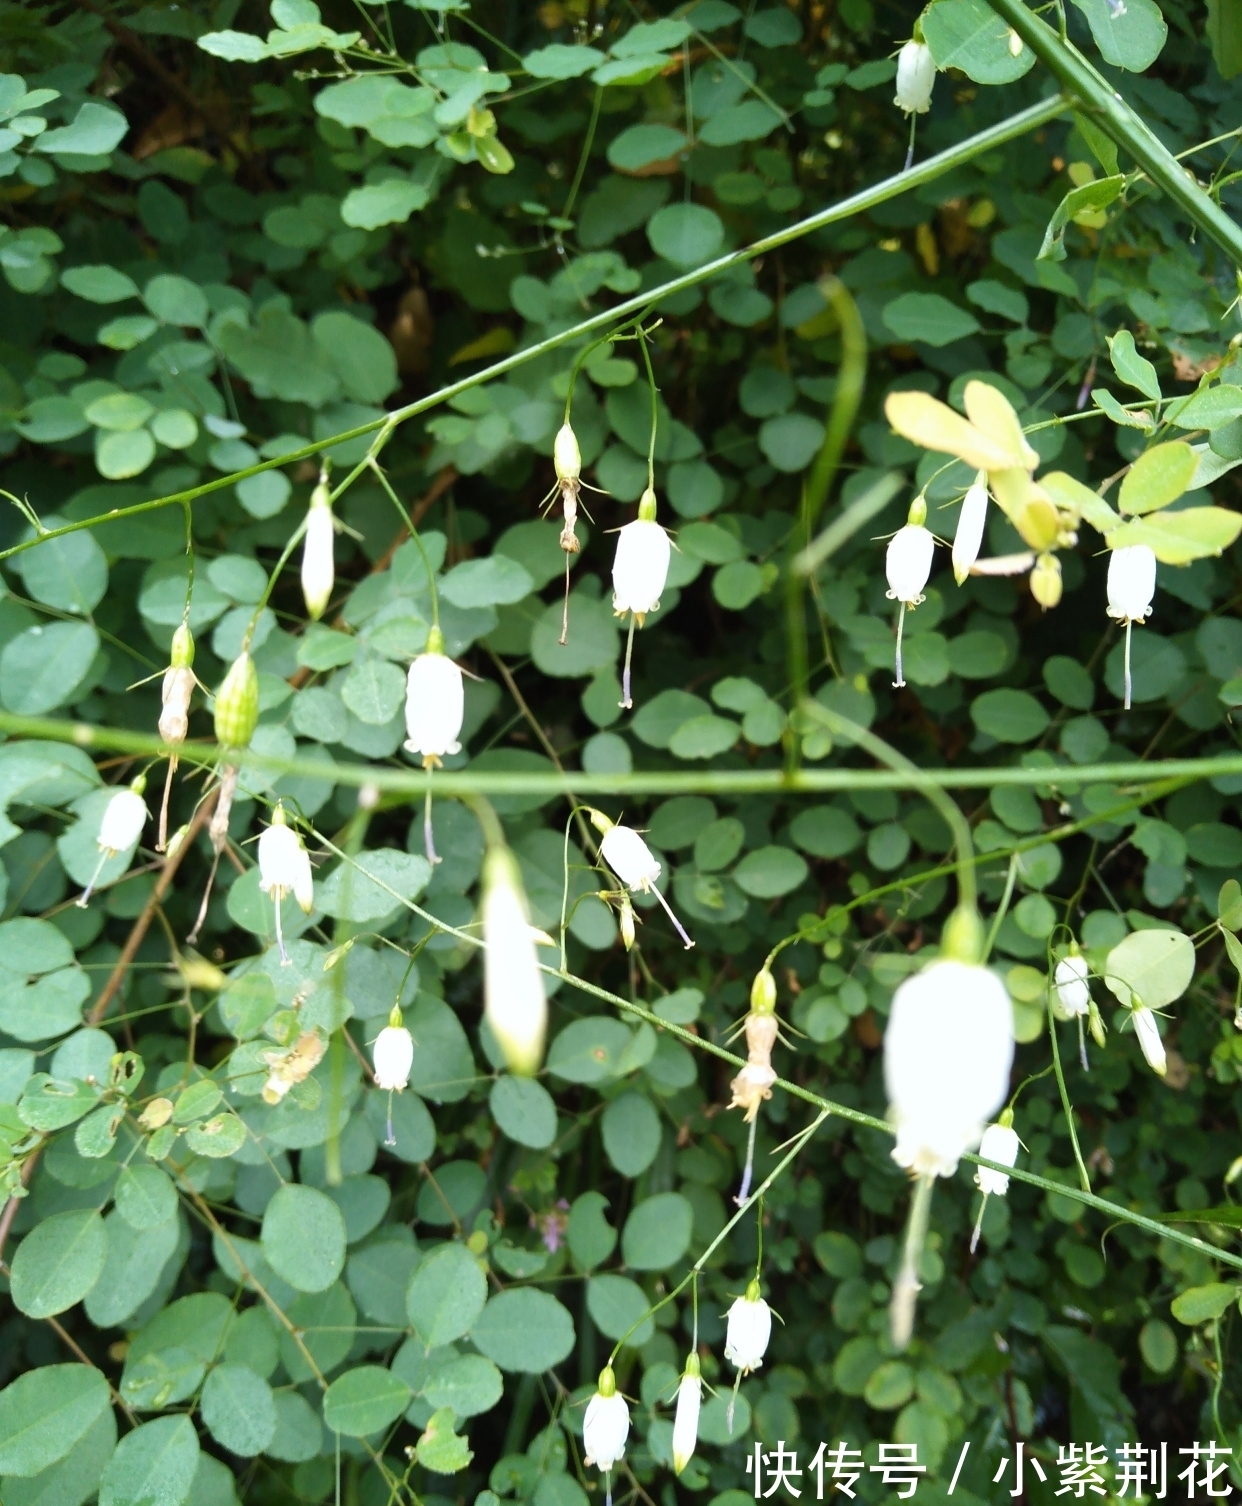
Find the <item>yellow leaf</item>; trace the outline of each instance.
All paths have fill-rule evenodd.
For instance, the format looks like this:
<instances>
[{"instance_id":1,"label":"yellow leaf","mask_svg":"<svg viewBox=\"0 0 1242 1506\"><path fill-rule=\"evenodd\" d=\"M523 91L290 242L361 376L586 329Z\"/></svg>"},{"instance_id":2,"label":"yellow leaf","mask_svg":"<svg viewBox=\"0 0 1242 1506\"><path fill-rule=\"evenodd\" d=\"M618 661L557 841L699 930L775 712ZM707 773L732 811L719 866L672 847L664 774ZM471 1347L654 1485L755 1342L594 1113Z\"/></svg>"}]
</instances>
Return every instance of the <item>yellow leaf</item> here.
<instances>
[{"instance_id":1,"label":"yellow leaf","mask_svg":"<svg viewBox=\"0 0 1242 1506\"><path fill-rule=\"evenodd\" d=\"M922 392L892 392L885 401L885 413L893 429L905 438L928 449L956 456L976 470L991 470L1009 468L1014 462L1002 447L995 443L946 405Z\"/></svg>"},{"instance_id":2,"label":"yellow leaf","mask_svg":"<svg viewBox=\"0 0 1242 1506\"><path fill-rule=\"evenodd\" d=\"M1044 551L1054 548L1059 532L1059 522L1056 509L1046 497L1036 496L1028 501L1020 516L1016 526L1024 541L1036 549Z\"/></svg>"},{"instance_id":3,"label":"yellow leaf","mask_svg":"<svg viewBox=\"0 0 1242 1506\"><path fill-rule=\"evenodd\" d=\"M1107 534L1119 524L1120 520L1106 500L1067 473L1057 471L1043 475L1040 484L1057 507L1075 519L1082 518L1100 533Z\"/></svg>"},{"instance_id":4,"label":"yellow leaf","mask_svg":"<svg viewBox=\"0 0 1242 1506\"><path fill-rule=\"evenodd\" d=\"M1220 507L1193 507L1175 511L1163 511L1122 523L1107 536L1108 547L1116 548L1137 544L1148 544L1160 562L1170 565L1182 565L1197 559L1219 554L1236 540L1242 530L1242 515Z\"/></svg>"},{"instance_id":5,"label":"yellow leaf","mask_svg":"<svg viewBox=\"0 0 1242 1506\"><path fill-rule=\"evenodd\" d=\"M1026 440L1017 414L1003 393L989 384L978 380L972 380L966 384L963 396L967 415L973 426L1006 452L1009 466L1021 466L1033 472L1039 464L1039 456Z\"/></svg>"}]
</instances>

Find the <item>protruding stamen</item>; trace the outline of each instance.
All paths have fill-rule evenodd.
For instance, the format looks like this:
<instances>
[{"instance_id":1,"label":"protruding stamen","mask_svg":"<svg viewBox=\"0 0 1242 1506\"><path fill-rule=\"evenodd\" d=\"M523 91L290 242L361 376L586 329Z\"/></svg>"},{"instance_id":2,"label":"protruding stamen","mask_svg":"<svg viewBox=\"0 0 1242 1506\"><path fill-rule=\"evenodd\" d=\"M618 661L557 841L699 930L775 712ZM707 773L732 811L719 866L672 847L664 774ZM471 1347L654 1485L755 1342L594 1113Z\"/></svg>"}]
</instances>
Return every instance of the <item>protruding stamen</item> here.
<instances>
[{"instance_id":1,"label":"protruding stamen","mask_svg":"<svg viewBox=\"0 0 1242 1506\"><path fill-rule=\"evenodd\" d=\"M693 948L695 944L685 930L662 893L653 885L651 890L667 914L683 942L684 948L688 950Z\"/></svg>"},{"instance_id":2,"label":"protruding stamen","mask_svg":"<svg viewBox=\"0 0 1242 1506\"><path fill-rule=\"evenodd\" d=\"M441 860L435 849L432 816L432 796L430 786L426 792L424 818L424 834L425 854L432 865L438 864Z\"/></svg>"},{"instance_id":3,"label":"protruding stamen","mask_svg":"<svg viewBox=\"0 0 1242 1506\"><path fill-rule=\"evenodd\" d=\"M86 909L103 867L109 857L114 855L105 848L101 853L95 869L86 887L76 903L79 908Z\"/></svg>"},{"instance_id":4,"label":"protruding stamen","mask_svg":"<svg viewBox=\"0 0 1242 1506\"><path fill-rule=\"evenodd\" d=\"M739 1191L734 1200L736 1205L740 1207L745 1204L749 1195L753 1177L753 1167L758 1118L757 1114L751 1120L748 1140L747 1153L742 1179Z\"/></svg>"},{"instance_id":5,"label":"protruding stamen","mask_svg":"<svg viewBox=\"0 0 1242 1506\"><path fill-rule=\"evenodd\" d=\"M905 684L903 673L902 646L904 627L904 620L906 613L906 604L904 600L900 605L896 647L895 666L896 677L892 688L903 688Z\"/></svg>"},{"instance_id":6,"label":"protruding stamen","mask_svg":"<svg viewBox=\"0 0 1242 1506\"><path fill-rule=\"evenodd\" d=\"M1127 619L1126 624L1125 652L1124 657L1124 709L1129 710L1131 706L1132 681L1131 676L1131 648L1132 620Z\"/></svg>"},{"instance_id":7,"label":"protruding stamen","mask_svg":"<svg viewBox=\"0 0 1242 1506\"><path fill-rule=\"evenodd\" d=\"M624 709L632 709L631 684L631 664L632 650L635 627L635 616L631 613L627 637L622 684L623 697L620 706Z\"/></svg>"},{"instance_id":8,"label":"protruding stamen","mask_svg":"<svg viewBox=\"0 0 1242 1506\"><path fill-rule=\"evenodd\" d=\"M901 1266L893 1285L890 1309L891 1340L899 1351L907 1348L912 1337L917 1297L921 1287L919 1273L929 1220L934 1178L929 1176L919 1176L915 1183Z\"/></svg>"}]
</instances>

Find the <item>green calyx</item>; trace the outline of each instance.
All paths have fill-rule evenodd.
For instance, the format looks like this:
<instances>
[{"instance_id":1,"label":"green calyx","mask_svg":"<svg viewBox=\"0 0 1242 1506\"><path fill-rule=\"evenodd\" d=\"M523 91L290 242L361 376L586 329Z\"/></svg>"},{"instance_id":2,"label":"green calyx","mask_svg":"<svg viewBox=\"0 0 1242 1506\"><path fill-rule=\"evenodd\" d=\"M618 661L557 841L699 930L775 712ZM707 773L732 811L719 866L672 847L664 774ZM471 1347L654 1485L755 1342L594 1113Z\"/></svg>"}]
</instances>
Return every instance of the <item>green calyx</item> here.
<instances>
[{"instance_id":1,"label":"green calyx","mask_svg":"<svg viewBox=\"0 0 1242 1506\"><path fill-rule=\"evenodd\" d=\"M998 1118L998 1124L1003 1128L1012 1128L1014 1120L1014 1113L1012 1107L1006 1107L1001 1113Z\"/></svg>"},{"instance_id":2,"label":"green calyx","mask_svg":"<svg viewBox=\"0 0 1242 1506\"><path fill-rule=\"evenodd\" d=\"M757 1277L751 1280L746 1289L745 1296L745 1300L749 1303L758 1303L761 1299L761 1286Z\"/></svg>"},{"instance_id":3,"label":"green calyx","mask_svg":"<svg viewBox=\"0 0 1242 1506\"><path fill-rule=\"evenodd\" d=\"M760 1015L771 1015L775 1013L777 992L775 979L769 968L765 966L756 975L753 981L750 996L750 1008L752 1013Z\"/></svg>"},{"instance_id":4,"label":"green calyx","mask_svg":"<svg viewBox=\"0 0 1242 1506\"><path fill-rule=\"evenodd\" d=\"M395 1003L389 1014L388 1024L390 1028L403 1028L403 1016L401 1008Z\"/></svg>"},{"instance_id":5,"label":"green calyx","mask_svg":"<svg viewBox=\"0 0 1242 1506\"><path fill-rule=\"evenodd\" d=\"M655 522L657 513L657 503L654 490L649 486L643 493L640 499L638 511L638 518L642 521Z\"/></svg>"},{"instance_id":6,"label":"green calyx","mask_svg":"<svg viewBox=\"0 0 1242 1506\"><path fill-rule=\"evenodd\" d=\"M312 491L309 501L310 508L320 507L325 508L331 508L331 492L326 480L321 480Z\"/></svg>"},{"instance_id":7,"label":"green calyx","mask_svg":"<svg viewBox=\"0 0 1242 1506\"><path fill-rule=\"evenodd\" d=\"M911 503L908 511L907 524L911 526L925 526L927 515L927 505L924 496L920 493Z\"/></svg>"},{"instance_id":8,"label":"green calyx","mask_svg":"<svg viewBox=\"0 0 1242 1506\"><path fill-rule=\"evenodd\" d=\"M616 1394L616 1387L615 1376L611 1365L606 1365L600 1373L598 1384L598 1394L606 1398L610 1398Z\"/></svg>"},{"instance_id":9,"label":"green calyx","mask_svg":"<svg viewBox=\"0 0 1242 1506\"><path fill-rule=\"evenodd\" d=\"M941 957L971 965L977 965L984 954L985 934L981 918L973 905L959 905L951 914L944 927L941 943Z\"/></svg>"},{"instance_id":10,"label":"green calyx","mask_svg":"<svg viewBox=\"0 0 1242 1506\"><path fill-rule=\"evenodd\" d=\"M445 651L445 642L443 634L439 627L433 625L429 630L424 652L428 654L436 654L443 655Z\"/></svg>"},{"instance_id":11,"label":"green calyx","mask_svg":"<svg viewBox=\"0 0 1242 1506\"><path fill-rule=\"evenodd\" d=\"M192 666L195 654L195 644L192 632L187 622L183 621L173 633L170 652L170 665L174 668L188 668Z\"/></svg>"},{"instance_id":12,"label":"green calyx","mask_svg":"<svg viewBox=\"0 0 1242 1506\"><path fill-rule=\"evenodd\" d=\"M701 1379L701 1366L698 1354L692 1351L688 1354L684 1370L684 1374L692 1378L697 1379Z\"/></svg>"}]
</instances>

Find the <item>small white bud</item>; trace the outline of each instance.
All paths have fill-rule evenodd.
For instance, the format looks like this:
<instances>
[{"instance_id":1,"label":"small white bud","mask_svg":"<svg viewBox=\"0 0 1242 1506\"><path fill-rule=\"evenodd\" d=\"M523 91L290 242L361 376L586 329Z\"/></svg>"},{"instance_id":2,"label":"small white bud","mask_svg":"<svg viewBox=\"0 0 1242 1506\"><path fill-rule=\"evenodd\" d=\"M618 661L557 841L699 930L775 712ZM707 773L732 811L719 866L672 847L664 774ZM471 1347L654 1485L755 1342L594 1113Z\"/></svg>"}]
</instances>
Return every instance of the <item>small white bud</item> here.
<instances>
[{"instance_id":1,"label":"small white bud","mask_svg":"<svg viewBox=\"0 0 1242 1506\"><path fill-rule=\"evenodd\" d=\"M760 1368L770 1338L772 1322L771 1309L761 1295L758 1280L752 1280L743 1296L736 1299L728 1312L724 1357L744 1375Z\"/></svg>"},{"instance_id":2,"label":"small white bud","mask_svg":"<svg viewBox=\"0 0 1242 1506\"><path fill-rule=\"evenodd\" d=\"M924 43L912 39L906 42L899 52L897 66L895 104L906 114L928 112L937 70L930 48Z\"/></svg>"},{"instance_id":3,"label":"small white bud","mask_svg":"<svg viewBox=\"0 0 1242 1506\"><path fill-rule=\"evenodd\" d=\"M1156 584L1156 558L1150 546L1140 544L1115 548L1110 554L1107 581L1108 615L1121 622L1143 622L1150 613Z\"/></svg>"},{"instance_id":4,"label":"small white bud","mask_svg":"<svg viewBox=\"0 0 1242 1506\"><path fill-rule=\"evenodd\" d=\"M1131 1011L1135 1032L1148 1065L1161 1077L1166 1076L1167 1062L1165 1049L1154 1014L1149 1008L1140 1005L1132 1007Z\"/></svg>"},{"instance_id":5,"label":"small white bud","mask_svg":"<svg viewBox=\"0 0 1242 1506\"><path fill-rule=\"evenodd\" d=\"M104 811L97 840L98 848L110 857L134 847L138 842L148 817L148 812L141 790L131 787L116 791Z\"/></svg>"},{"instance_id":6,"label":"small white bud","mask_svg":"<svg viewBox=\"0 0 1242 1506\"><path fill-rule=\"evenodd\" d=\"M952 545L952 562L955 578L959 586L965 581L980 552L987 518L988 493L985 473L981 471L964 496Z\"/></svg>"},{"instance_id":7,"label":"small white bud","mask_svg":"<svg viewBox=\"0 0 1242 1506\"><path fill-rule=\"evenodd\" d=\"M702 1394L701 1369L698 1356L692 1353L688 1356L686 1366L678 1388L673 1427L672 1448L675 1475L680 1475L693 1456L697 1443Z\"/></svg>"},{"instance_id":8,"label":"small white bud","mask_svg":"<svg viewBox=\"0 0 1242 1506\"><path fill-rule=\"evenodd\" d=\"M462 673L457 664L443 653L443 640L434 628L428 638L428 650L413 661L408 670L405 711L407 734L405 750L422 756L424 768L438 767L444 755L459 753L461 746L459 739L464 718L464 687Z\"/></svg>"},{"instance_id":9,"label":"small white bud","mask_svg":"<svg viewBox=\"0 0 1242 1506\"><path fill-rule=\"evenodd\" d=\"M547 1017L546 997L535 949L536 944L516 860L506 848L492 848L484 858L481 915L484 946L484 1014L512 1072L532 1076L542 1063Z\"/></svg>"},{"instance_id":10,"label":"small white bud","mask_svg":"<svg viewBox=\"0 0 1242 1506\"><path fill-rule=\"evenodd\" d=\"M403 1026L390 1024L381 1031L373 1046L373 1056L376 1084L382 1091L401 1091L407 1086L413 1061L414 1047L410 1032Z\"/></svg>"},{"instance_id":11,"label":"small white bud","mask_svg":"<svg viewBox=\"0 0 1242 1506\"><path fill-rule=\"evenodd\" d=\"M334 586L334 524L328 487L321 482L312 493L307 519L301 567L301 581L308 618L318 621L327 606Z\"/></svg>"},{"instance_id":12,"label":"small white bud","mask_svg":"<svg viewBox=\"0 0 1242 1506\"><path fill-rule=\"evenodd\" d=\"M671 559L671 546L668 534L660 524L640 518L619 529L612 572L614 612L620 615L631 611L641 624L645 615L657 609L666 583Z\"/></svg>"},{"instance_id":13,"label":"small white bud","mask_svg":"<svg viewBox=\"0 0 1242 1506\"><path fill-rule=\"evenodd\" d=\"M1002 1115L1002 1121L988 1126L983 1135L978 1154L985 1158L1011 1167L1016 1164L1020 1143L1018 1136L1011 1124L1004 1123ZM1004 1196L1007 1192L1010 1180L1008 1176L981 1165L976 1171L975 1183L984 1194Z\"/></svg>"},{"instance_id":14,"label":"small white bud","mask_svg":"<svg viewBox=\"0 0 1242 1506\"><path fill-rule=\"evenodd\" d=\"M623 1396L616 1390L615 1379L611 1367L607 1365L600 1375L597 1391L588 1404L583 1423L584 1463L595 1466L601 1473L609 1472L623 1456L630 1426L629 1408Z\"/></svg>"},{"instance_id":15,"label":"small white bud","mask_svg":"<svg viewBox=\"0 0 1242 1506\"><path fill-rule=\"evenodd\" d=\"M1059 961L1054 972L1057 1010L1065 1019L1088 1015L1091 999L1088 981L1089 971L1086 959L1079 954L1072 953Z\"/></svg>"}]
</instances>

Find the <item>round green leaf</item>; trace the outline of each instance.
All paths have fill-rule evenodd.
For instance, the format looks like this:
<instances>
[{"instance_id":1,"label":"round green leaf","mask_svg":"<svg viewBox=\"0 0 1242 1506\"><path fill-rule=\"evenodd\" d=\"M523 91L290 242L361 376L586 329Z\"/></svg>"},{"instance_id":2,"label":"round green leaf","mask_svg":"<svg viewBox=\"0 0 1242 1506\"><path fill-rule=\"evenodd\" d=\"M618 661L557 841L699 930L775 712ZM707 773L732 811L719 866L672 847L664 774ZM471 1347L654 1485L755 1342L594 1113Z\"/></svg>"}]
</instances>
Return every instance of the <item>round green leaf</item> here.
<instances>
[{"instance_id":1,"label":"round green leaf","mask_svg":"<svg viewBox=\"0 0 1242 1506\"><path fill-rule=\"evenodd\" d=\"M90 613L104 597L108 582L108 567L104 553L90 533L84 531L45 541L17 557L16 564L30 596L44 604L62 611L84 615ZM61 520L48 516L44 526L54 529Z\"/></svg>"},{"instance_id":2,"label":"round green leaf","mask_svg":"<svg viewBox=\"0 0 1242 1506\"><path fill-rule=\"evenodd\" d=\"M1040 702L1027 691L1003 688L986 692L975 698L971 705L971 715L979 731L1001 742L1018 744L1032 741L1041 735L1049 724L1049 715Z\"/></svg>"},{"instance_id":3,"label":"round green leaf","mask_svg":"<svg viewBox=\"0 0 1242 1506\"><path fill-rule=\"evenodd\" d=\"M252 1457L264 1451L272 1441L276 1431L276 1410L271 1388L266 1381L244 1364L226 1363L217 1366L209 1373L201 1394L201 1411L204 1423L218 1443L236 1455Z\"/></svg>"},{"instance_id":4,"label":"round green leaf","mask_svg":"<svg viewBox=\"0 0 1242 1506\"><path fill-rule=\"evenodd\" d=\"M771 845L749 852L734 869L733 878L744 892L761 899L770 899L789 893L805 880L809 871L805 860L790 848Z\"/></svg>"},{"instance_id":5,"label":"round green leaf","mask_svg":"<svg viewBox=\"0 0 1242 1506\"><path fill-rule=\"evenodd\" d=\"M684 133L672 127L658 124L637 124L624 129L610 144L607 155L612 167L624 172L636 172L656 162L675 157L688 145Z\"/></svg>"},{"instance_id":6,"label":"round green leaf","mask_svg":"<svg viewBox=\"0 0 1242 1506\"><path fill-rule=\"evenodd\" d=\"M139 475L147 469L155 457L156 443L150 432L143 427L126 431L112 433L97 429L96 465L100 474L110 480L120 480Z\"/></svg>"},{"instance_id":7,"label":"round green leaf","mask_svg":"<svg viewBox=\"0 0 1242 1506\"><path fill-rule=\"evenodd\" d=\"M818 452L824 437L823 425L816 419L802 412L791 412L767 419L759 430L759 444L766 458L775 469L790 474L796 474L806 469Z\"/></svg>"},{"instance_id":8,"label":"round green leaf","mask_svg":"<svg viewBox=\"0 0 1242 1506\"><path fill-rule=\"evenodd\" d=\"M503 1393L503 1377L493 1362L480 1355L469 1354L450 1359L447 1364L437 1367L422 1388L428 1404L435 1408L450 1408L459 1419L489 1411L500 1399Z\"/></svg>"},{"instance_id":9,"label":"round green leaf","mask_svg":"<svg viewBox=\"0 0 1242 1506\"><path fill-rule=\"evenodd\" d=\"M1154 928L1132 932L1108 953L1104 970L1104 982L1123 1005L1140 1004L1150 1009L1160 1009L1174 1002L1184 994L1194 974L1195 948L1190 938L1182 932L1168 928Z\"/></svg>"},{"instance_id":10,"label":"round green leaf","mask_svg":"<svg viewBox=\"0 0 1242 1506\"><path fill-rule=\"evenodd\" d=\"M0 655L0 700L6 709L20 715L38 716L72 701L91 669L100 646L99 635L90 623L53 622L28 628L9 641Z\"/></svg>"},{"instance_id":11,"label":"round green leaf","mask_svg":"<svg viewBox=\"0 0 1242 1506\"><path fill-rule=\"evenodd\" d=\"M287 1183L277 1191L268 1204L263 1217L261 1240L264 1255L273 1270L298 1291L317 1294L331 1286L343 1269L346 1250L346 1231L340 1210L328 1196L314 1188Z\"/></svg>"},{"instance_id":12,"label":"round green leaf","mask_svg":"<svg viewBox=\"0 0 1242 1506\"><path fill-rule=\"evenodd\" d=\"M575 592L569 599L569 630L566 644L561 644L562 606L558 603L550 604L536 621L531 637L531 656L541 673L560 678L587 676L611 667L617 660L620 648L620 633L609 603Z\"/></svg>"},{"instance_id":13,"label":"round green leaf","mask_svg":"<svg viewBox=\"0 0 1242 1506\"><path fill-rule=\"evenodd\" d=\"M586 1291L587 1306L596 1327L607 1337L618 1341L624 1339L628 1347L641 1348L654 1333L654 1320L648 1315L651 1304L642 1288L628 1277L615 1274L605 1274L589 1278Z\"/></svg>"},{"instance_id":14,"label":"round green leaf","mask_svg":"<svg viewBox=\"0 0 1242 1506\"><path fill-rule=\"evenodd\" d=\"M180 1231L175 1217L154 1230L136 1231L114 1210L106 1217L107 1255L102 1274L84 1300L87 1315L98 1328L116 1327L130 1317L156 1291L168 1262L176 1250ZM79 1137L83 1127L92 1123L88 1118L79 1127ZM110 1108L98 1112L111 1115L116 1111Z\"/></svg>"},{"instance_id":15,"label":"round green leaf","mask_svg":"<svg viewBox=\"0 0 1242 1506\"><path fill-rule=\"evenodd\" d=\"M110 1408L110 1392L105 1376L94 1367L81 1364L52 1364L28 1371L0 1391L0 1476L33 1477L66 1456Z\"/></svg>"},{"instance_id":16,"label":"round green leaf","mask_svg":"<svg viewBox=\"0 0 1242 1506\"><path fill-rule=\"evenodd\" d=\"M162 1418L140 1425L122 1439L104 1471L99 1484L99 1506L149 1506L153 1502L161 1506L179 1506L188 1499L200 1455L198 1437L193 1423L187 1415Z\"/></svg>"},{"instance_id":17,"label":"round green leaf","mask_svg":"<svg viewBox=\"0 0 1242 1506\"><path fill-rule=\"evenodd\" d=\"M610 1103L605 1111L601 1125L604 1148L609 1160L616 1170L628 1177L637 1177L652 1163L659 1148L661 1136L659 1115L649 1100L637 1092L627 1092Z\"/></svg>"},{"instance_id":18,"label":"round green leaf","mask_svg":"<svg viewBox=\"0 0 1242 1506\"><path fill-rule=\"evenodd\" d=\"M510 1289L492 1297L471 1330L471 1340L479 1350L502 1370L512 1372L539 1373L558 1364L572 1352L576 1340L573 1319L568 1311L554 1296L532 1287Z\"/></svg>"},{"instance_id":19,"label":"round green leaf","mask_svg":"<svg viewBox=\"0 0 1242 1506\"><path fill-rule=\"evenodd\" d=\"M533 77L556 79L560 80L580 77L603 63L604 55L592 47L555 44L535 50L525 55L522 61L525 68Z\"/></svg>"},{"instance_id":20,"label":"round green leaf","mask_svg":"<svg viewBox=\"0 0 1242 1506\"><path fill-rule=\"evenodd\" d=\"M972 314L938 294L906 292L886 304L882 312L883 322L900 341L919 342L938 347L945 346L980 331L979 323Z\"/></svg>"},{"instance_id":21,"label":"round green leaf","mask_svg":"<svg viewBox=\"0 0 1242 1506\"><path fill-rule=\"evenodd\" d=\"M40 1318L52 1317L77 1303L93 1288L104 1268L108 1244L103 1219L96 1209L82 1209L55 1214L39 1223L22 1241L12 1261L11 1294L14 1305L29 1317Z\"/></svg>"},{"instance_id":22,"label":"round green leaf","mask_svg":"<svg viewBox=\"0 0 1242 1506\"><path fill-rule=\"evenodd\" d=\"M483 1311L487 1296L487 1282L477 1259L463 1244L449 1243L438 1248L425 1258L414 1272L406 1295L406 1309L411 1323L425 1346L432 1349L451 1342L467 1333Z\"/></svg>"},{"instance_id":23,"label":"round green leaf","mask_svg":"<svg viewBox=\"0 0 1242 1506\"><path fill-rule=\"evenodd\" d=\"M1029 71L1035 60L1033 52L1023 43L1015 57L1010 46L1011 31L1007 23L982 0L939 0L926 11L922 21L924 37L940 70L958 68L978 84L993 85L1012 83Z\"/></svg>"},{"instance_id":24,"label":"round green leaf","mask_svg":"<svg viewBox=\"0 0 1242 1506\"><path fill-rule=\"evenodd\" d=\"M129 276L111 266L99 264L90 264L65 269L61 275L61 284L77 296L96 304L110 304L138 296L138 287Z\"/></svg>"},{"instance_id":25,"label":"round green leaf","mask_svg":"<svg viewBox=\"0 0 1242 1506\"><path fill-rule=\"evenodd\" d=\"M174 274L161 274L151 279L144 289L143 300L150 312L164 323L178 326L199 328L207 323L210 311L206 295L197 284L182 276Z\"/></svg>"},{"instance_id":26,"label":"round green leaf","mask_svg":"<svg viewBox=\"0 0 1242 1506\"><path fill-rule=\"evenodd\" d=\"M409 1404L412 1394L410 1386L393 1372L378 1365L363 1365L347 1371L332 1383L323 1397L324 1420L329 1429L351 1436L365 1436L380 1431L398 1418Z\"/></svg>"},{"instance_id":27,"label":"round green leaf","mask_svg":"<svg viewBox=\"0 0 1242 1506\"><path fill-rule=\"evenodd\" d=\"M1147 1366L1158 1374L1167 1374L1176 1363L1179 1353L1179 1346L1175 1331L1160 1319L1149 1319L1140 1331L1139 1344L1141 1354Z\"/></svg>"},{"instance_id":28,"label":"round green leaf","mask_svg":"<svg viewBox=\"0 0 1242 1506\"><path fill-rule=\"evenodd\" d=\"M647 238L654 252L674 266L687 268L697 266L712 259L721 249L724 239L724 224L716 213L705 206L690 202L667 205L652 216L647 225Z\"/></svg>"},{"instance_id":29,"label":"round green leaf","mask_svg":"<svg viewBox=\"0 0 1242 1506\"><path fill-rule=\"evenodd\" d=\"M108 1405L89 1430L61 1460L29 1478L6 1476L3 1483L5 1506L81 1506L96 1493L102 1473L116 1446L117 1428L114 1409Z\"/></svg>"},{"instance_id":30,"label":"round green leaf","mask_svg":"<svg viewBox=\"0 0 1242 1506\"><path fill-rule=\"evenodd\" d=\"M541 1150L552 1144L556 1136L557 1118L555 1102L545 1088L533 1079L504 1074L497 1079L488 1098L492 1115L503 1132L516 1143Z\"/></svg>"},{"instance_id":31,"label":"round green leaf","mask_svg":"<svg viewBox=\"0 0 1242 1506\"><path fill-rule=\"evenodd\" d=\"M637 1204L631 1212L622 1231L621 1248L625 1264L636 1270L664 1270L678 1262L689 1249L693 1227L693 1211L689 1202L679 1193L660 1193Z\"/></svg>"},{"instance_id":32,"label":"round green leaf","mask_svg":"<svg viewBox=\"0 0 1242 1506\"><path fill-rule=\"evenodd\" d=\"M689 719L678 727L669 742L669 750L675 757L687 760L707 760L717 756L735 744L740 734L740 727L733 721L710 713Z\"/></svg>"}]
</instances>

